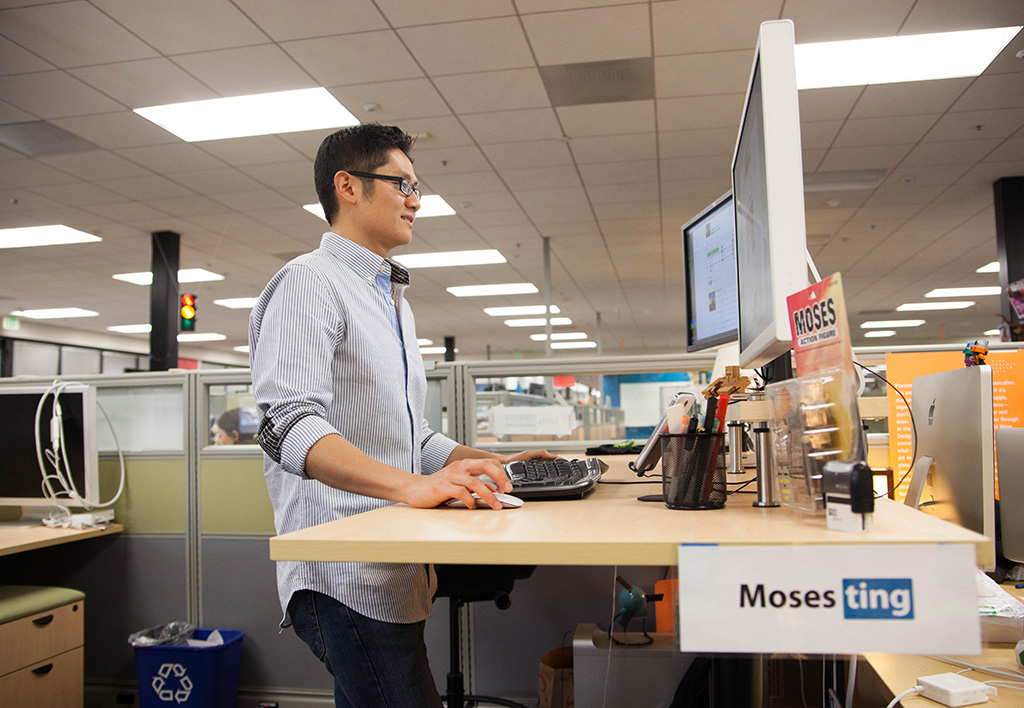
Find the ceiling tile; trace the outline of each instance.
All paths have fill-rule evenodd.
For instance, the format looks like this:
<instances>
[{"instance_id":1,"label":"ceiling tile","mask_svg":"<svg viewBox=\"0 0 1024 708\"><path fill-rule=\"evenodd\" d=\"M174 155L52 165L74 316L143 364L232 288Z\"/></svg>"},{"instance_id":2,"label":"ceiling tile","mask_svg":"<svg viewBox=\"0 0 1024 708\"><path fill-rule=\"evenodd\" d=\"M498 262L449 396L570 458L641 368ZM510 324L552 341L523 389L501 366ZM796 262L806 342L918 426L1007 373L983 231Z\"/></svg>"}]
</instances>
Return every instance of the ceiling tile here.
<instances>
[{"instance_id":1,"label":"ceiling tile","mask_svg":"<svg viewBox=\"0 0 1024 708\"><path fill-rule=\"evenodd\" d=\"M342 3L331 0L305 0L301 3L288 3L266 2L262 0L235 0L239 8L269 36L276 41L286 41L324 34L324 28L344 28L346 34L386 29L388 24L372 0L347 0Z\"/></svg>"},{"instance_id":2,"label":"ceiling tile","mask_svg":"<svg viewBox=\"0 0 1024 708\"><path fill-rule=\"evenodd\" d=\"M824 121L806 122L802 124L800 130L802 148L807 149L826 149L832 146L844 122L836 120L837 121Z\"/></svg>"},{"instance_id":3,"label":"ceiling tile","mask_svg":"<svg viewBox=\"0 0 1024 708\"><path fill-rule=\"evenodd\" d=\"M822 172L833 171L863 170L895 167L913 145L905 144L903 145L869 146L863 147L833 148L828 151L819 168Z\"/></svg>"},{"instance_id":4,"label":"ceiling tile","mask_svg":"<svg viewBox=\"0 0 1024 708\"><path fill-rule=\"evenodd\" d=\"M450 174L433 173L428 180L421 177L421 185L426 184L436 193L444 195L452 194L461 196L479 193L501 191L506 187L492 170L483 172L470 172Z\"/></svg>"},{"instance_id":5,"label":"ceiling tile","mask_svg":"<svg viewBox=\"0 0 1024 708\"><path fill-rule=\"evenodd\" d=\"M567 136L571 138L586 136L594 136L651 132L655 127L654 101L632 101L616 103L572 106L565 106L555 109Z\"/></svg>"},{"instance_id":6,"label":"ceiling tile","mask_svg":"<svg viewBox=\"0 0 1024 708\"><path fill-rule=\"evenodd\" d=\"M19 159L4 162L3 168L0 172L0 182L9 186L32 187L47 185L69 184L79 181L76 177L34 159Z\"/></svg>"},{"instance_id":7,"label":"ceiling tile","mask_svg":"<svg viewBox=\"0 0 1024 708\"><path fill-rule=\"evenodd\" d=\"M729 94L723 95L661 99L657 99L658 123L659 130L689 130L722 128L738 130L740 116L743 109L745 94Z\"/></svg>"},{"instance_id":8,"label":"ceiling tile","mask_svg":"<svg viewBox=\"0 0 1024 708\"><path fill-rule=\"evenodd\" d=\"M493 113L476 113L463 116L462 122L477 143L482 144L501 142L523 141L549 139L561 139L562 131L554 111L550 108L536 108L538 109L510 110Z\"/></svg>"},{"instance_id":9,"label":"ceiling tile","mask_svg":"<svg viewBox=\"0 0 1024 708\"><path fill-rule=\"evenodd\" d=\"M491 144L482 147L483 151L498 170L563 165L569 164L571 160L566 144L562 141L547 140L534 142L516 143Z\"/></svg>"},{"instance_id":10,"label":"ceiling tile","mask_svg":"<svg viewBox=\"0 0 1024 708\"><path fill-rule=\"evenodd\" d=\"M176 143L181 143L180 139L153 123L130 111L56 119L52 123L68 131L80 136L101 147L109 149L116 149Z\"/></svg>"},{"instance_id":11,"label":"ceiling tile","mask_svg":"<svg viewBox=\"0 0 1024 708\"><path fill-rule=\"evenodd\" d=\"M516 6L520 14L530 14L534 13L587 8L622 4L622 0L516 0Z\"/></svg>"},{"instance_id":12,"label":"ceiling tile","mask_svg":"<svg viewBox=\"0 0 1024 708\"><path fill-rule=\"evenodd\" d=\"M434 149L473 145L473 139L457 118L449 116L431 116L429 117L419 117L407 119L402 127L410 134L420 133L427 134L416 139L416 147Z\"/></svg>"},{"instance_id":13,"label":"ceiling tile","mask_svg":"<svg viewBox=\"0 0 1024 708\"><path fill-rule=\"evenodd\" d=\"M940 116L934 115L919 115L917 116L898 116L878 118L850 119L846 121L835 140L834 147L853 147L879 145L913 144L919 142L928 130L935 124Z\"/></svg>"},{"instance_id":14,"label":"ceiling tile","mask_svg":"<svg viewBox=\"0 0 1024 708\"><path fill-rule=\"evenodd\" d=\"M486 71L527 67L534 65L533 57L519 22L515 18L509 17L406 28L399 30L399 34L424 70L433 75L458 74L465 73L467 66L476 71Z\"/></svg>"},{"instance_id":15,"label":"ceiling tile","mask_svg":"<svg viewBox=\"0 0 1024 708\"><path fill-rule=\"evenodd\" d=\"M83 1L19 8L0 12L0 23L4 36L24 47L31 46L35 54L61 68L134 60L157 56L157 52L91 4Z\"/></svg>"},{"instance_id":16,"label":"ceiling tile","mask_svg":"<svg viewBox=\"0 0 1024 708\"><path fill-rule=\"evenodd\" d=\"M80 207L87 207L91 208L95 206L123 202L123 197L111 191L90 183L79 182L74 184L54 186L43 186L35 187L33 191L38 194L59 203ZM49 212L47 216L52 217L54 212Z\"/></svg>"},{"instance_id":17,"label":"ceiling tile","mask_svg":"<svg viewBox=\"0 0 1024 708\"><path fill-rule=\"evenodd\" d=\"M379 122L383 124L396 124L405 119L426 116L436 116L451 115L452 111L430 81L426 79L410 79L330 88L332 94L351 112L362 122ZM366 106L371 106L372 110L367 110Z\"/></svg>"},{"instance_id":18,"label":"ceiling tile","mask_svg":"<svg viewBox=\"0 0 1024 708\"><path fill-rule=\"evenodd\" d=\"M166 174L200 170L208 170L224 167L224 163L191 144L183 143L165 145L122 149L117 151L118 155L132 162L140 165L154 172Z\"/></svg>"},{"instance_id":19,"label":"ceiling tile","mask_svg":"<svg viewBox=\"0 0 1024 708\"><path fill-rule=\"evenodd\" d=\"M943 113L948 110L973 81L968 78L952 79L872 85L852 88L864 88L850 114L854 118L860 118ZM805 94L810 96L819 90L801 92L801 102Z\"/></svg>"},{"instance_id":20,"label":"ceiling tile","mask_svg":"<svg viewBox=\"0 0 1024 708\"><path fill-rule=\"evenodd\" d=\"M442 175L491 170L491 166L479 147L471 145L455 147L432 147L429 143L425 142L414 146L412 155L418 175L422 174L424 179L429 182L435 175Z\"/></svg>"},{"instance_id":21,"label":"ceiling tile","mask_svg":"<svg viewBox=\"0 0 1024 708\"><path fill-rule=\"evenodd\" d=\"M896 34L916 0L861 0L846 3L824 2L817 0L786 0L783 17L794 21L797 43L808 43L892 36Z\"/></svg>"},{"instance_id":22,"label":"ceiling tile","mask_svg":"<svg viewBox=\"0 0 1024 708\"><path fill-rule=\"evenodd\" d=\"M865 86L828 88L805 90L798 91L799 108L801 120L809 122L832 120L844 120L849 116L860 95L864 92Z\"/></svg>"},{"instance_id":23,"label":"ceiling tile","mask_svg":"<svg viewBox=\"0 0 1024 708\"><path fill-rule=\"evenodd\" d=\"M151 202L158 199L179 196L186 196L190 194L189 190L176 184L161 176L151 175L126 179L103 181L99 181L95 183L129 199L146 202Z\"/></svg>"},{"instance_id":24,"label":"ceiling tile","mask_svg":"<svg viewBox=\"0 0 1024 708\"><path fill-rule=\"evenodd\" d=\"M751 62L760 23L769 20L778 19L783 0L762 0L756 8L747 0L717 0L713 4L700 0L676 0L671 2L657 2L652 4L652 25L654 37L654 49L656 56L677 54L746 49L751 50Z\"/></svg>"},{"instance_id":25,"label":"ceiling tile","mask_svg":"<svg viewBox=\"0 0 1024 708\"><path fill-rule=\"evenodd\" d=\"M1024 51L1024 32L1019 32L1007 45L1003 50L990 64L983 73L986 75L1005 73L1019 73L1024 72L1024 62L1021 62L1017 56L1019 52ZM1016 20L1016 24L1020 24L1020 20Z\"/></svg>"},{"instance_id":26,"label":"ceiling tile","mask_svg":"<svg viewBox=\"0 0 1024 708\"><path fill-rule=\"evenodd\" d=\"M406 48L392 30L293 41L281 43L281 48L286 52L322 86L332 87L406 79L419 78L424 74ZM388 56L388 61L379 61L380 56Z\"/></svg>"},{"instance_id":27,"label":"ceiling tile","mask_svg":"<svg viewBox=\"0 0 1024 708\"><path fill-rule=\"evenodd\" d=\"M501 177L510 189L515 191L522 190L553 188L582 185L576 167L570 164L542 167L531 167L519 169L501 169Z\"/></svg>"},{"instance_id":28,"label":"ceiling tile","mask_svg":"<svg viewBox=\"0 0 1024 708\"><path fill-rule=\"evenodd\" d=\"M307 160L296 161L253 165L241 167L241 171L252 177L262 185L273 188L282 187L313 187L313 175L312 164Z\"/></svg>"},{"instance_id":29,"label":"ceiling tile","mask_svg":"<svg viewBox=\"0 0 1024 708\"><path fill-rule=\"evenodd\" d=\"M631 182L650 183L658 183L658 163L652 159L648 161L642 161L607 163L597 163L585 165L581 165L579 169L585 184L588 188L601 185L612 185Z\"/></svg>"},{"instance_id":30,"label":"ceiling tile","mask_svg":"<svg viewBox=\"0 0 1024 708\"><path fill-rule=\"evenodd\" d=\"M0 37L0 75L46 71L54 69L53 65L32 53L3 37ZM0 21L5 16L0 12Z\"/></svg>"},{"instance_id":31,"label":"ceiling tile","mask_svg":"<svg viewBox=\"0 0 1024 708\"><path fill-rule=\"evenodd\" d=\"M264 44L254 46L188 54L174 57L172 61L222 96L234 96L317 87L316 82L297 64L277 46Z\"/></svg>"},{"instance_id":32,"label":"ceiling tile","mask_svg":"<svg viewBox=\"0 0 1024 708\"><path fill-rule=\"evenodd\" d=\"M1007 108L1024 108L1024 82L1018 74L996 74L994 75L983 75L976 78L970 86L956 102L950 110L954 111L971 111Z\"/></svg>"},{"instance_id":33,"label":"ceiling tile","mask_svg":"<svg viewBox=\"0 0 1024 708\"><path fill-rule=\"evenodd\" d=\"M515 8L510 0L447 0L442 3L424 3L419 0L376 0L377 5L393 26L400 27L433 24L494 17L509 16L515 14Z\"/></svg>"},{"instance_id":34,"label":"ceiling tile","mask_svg":"<svg viewBox=\"0 0 1024 708\"><path fill-rule=\"evenodd\" d=\"M987 111L951 112L946 114L932 128L924 138L926 142L949 140L996 138L1008 137L1024 126L1024 116L1019 109L1000 109Z\"/></svg>"},{"instance_id":35,"label":"ceiling tile","mask_svg":"<svg viewBox=\"0 0 1024 708\"><path fill-rule=\"evenodd\" d=\"M165 55L204 51L264 43L268 38L237 7L227 0L179 0L173 3L160 5L156 11L149 3L140 3L133 0L91 0L93 4L119 24Z\"/></svg>"},{"instance_id":36,"label":"ceiling tile","mask_svg":"<svg viewBox=\"0 0 1024 708\"><path fill-rule=\"evenodd\" d=\"M539 66L646 57L651 55L651 31L648 4L627 5L527 15L521 17L528 39Z\"/></svg>"},{"instance_id":37,"label":"ceiling tile","mask_svg":"<svg viewBox=\"0 0 1024 708\"><path fill-rule=\"evenodd\" d=\"M135 108L181 102L216 98L218 94L208 88L166 58L156 58L127 62L122 62L71 69L70 73L87 84L128 107Z\"/></svg>"},{"instance_id":38,"label":"ceiling tile","mask_svg":"<svg viewBox=\"0 0 1024 708\"><path fill-rule=\"evenodd\" d=\"M55 168L83 179L98 180L110 180L141 176L152 175L150 171L110 152L100 151L87 152L68 155L59 155L40 158L40 161Z\"/></svg>"},{"instance_id":39,"label":"ceiling tile","mask_svg":"<svg viewBox=\"0 0 1024 708\"><path fill-rule=\"evenodd\" d=\"M609 162L654 159L656 154L658 138L654 132L636 134L585 136L571 138L569 145L577 165L598 162Z\"/></svg>"},{"instance_id":40,"label":"ceiling tile","mask_svg":"<svg viewBox=\"0 0 1024 708\"><path fill-rule=\"evenodd\" d=\"M50 119L85 114L111 112L121 110L125 107L115 102L68 74L58 71L0 77L0 93L7 102L39 118Z\"/></svg>"},{"instance_id":41,"label":"ceiling tile","mask_svg":"<svg viewBox=\"0 0 1024 708\"><path fill-rule=\"evenodd\" d=\"M962 163L973 164L982 159L998 146L1001 141L997 139L980 139L978 140L931 142L918 144L904 159L901 166L910 167L919 167L935 165L950 165Z\"/></svg>"},{"instance_id":42,"label":"ceiling tile","mask_svg":"<svg viewBox=\"0 0 1024 708\"><path fill-rule=\"evenodd\" d=\"M435 82L439 90L453 110L459 113L489 112L549 106L550 102L539 73L535 67L519 69L472 73L438 77Z\"/></svg>"},{"instance_id":43,"label":"ceiling tile","mask_svg":"<svg viewBox=\"0 0 1024 708\"><path fill-rule=\"evenodd\" d=\"M33 121L36 117L30 113L21 110L3 101L0 101L0 124L7 124Z\"/></svg>"},{"instance_id":44,"label":"ceiling tile","mask_svg":"<svg viewBox=\"0 0 1024 708\"><path fill-rule=\"evenodd\" d=\"M731 161L737 138L737 132L726 128L716 129L672 131L659 131L658 141L660 156L664 159L695 156L718 155L728 156L727 160ZM804 145L807 146L807 138L804 134Z\"/></svg>"},{"instance_id":45,"label":"ceiling tile","mask_svg":"<svg viewBox=\"0 0 1024 708\"><path fill-rule=\"evenodd\" d=\"M738 93L745 93L752 65L752 52L745 50L737 51L679 55L658 57L655 61L656 88L658 98Z\"/></svg>"},{"instance_id":46,"label":"ceiling tile","mask_svg":"<svg viewBox=\"0 0 1024 708\"><path fill-rule=\"evenodd\" d=\"M917 2L905 22L899 33L903 35L1016 25L1021 23L1021 6L1017 0L977 0L967 4L954 0L930 0L926 2Z\"/></svg>"},{"instance_id":47,"label":"ceiling tile","mask_svg":"<svg viewBox=\"0 0 1024 708\"><path fill-rule=\"evenodd\" d=\"M233 192L242 192L256 190L261 186L256 181L232 168L215 169L181 172L174 172L170 170L164 170L167 177L177 183L199 194L210 195ZM312 185L312 169L309 173L309 180Z\"/></svg>"},{"instance_id":48,"label":"ceiling tile","mask_svg":"<svg viewBox=\"0 0 1024 708\"><path fill-rule=\"evenodd\" d=\"M292 161L296 160L300 155L292 146L277 137L271 135L219 140L205 141L194 144L200 149L213 155L229 165L242 166L255 164Z\"/></svg>"}]
</instances>

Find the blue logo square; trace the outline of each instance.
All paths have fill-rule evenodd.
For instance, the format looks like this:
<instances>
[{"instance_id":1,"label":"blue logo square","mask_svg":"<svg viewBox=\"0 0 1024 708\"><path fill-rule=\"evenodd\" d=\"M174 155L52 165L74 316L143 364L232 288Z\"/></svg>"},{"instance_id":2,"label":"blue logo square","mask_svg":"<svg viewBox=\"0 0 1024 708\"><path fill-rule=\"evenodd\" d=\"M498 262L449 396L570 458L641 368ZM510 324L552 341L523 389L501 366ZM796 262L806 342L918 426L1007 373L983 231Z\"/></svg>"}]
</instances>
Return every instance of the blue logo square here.
<instances>
[{"instance_id":1,"label":"blue logo square","mask_svg":"<svg viewBox=\"0 0 1024 708\"><path fill-rule=\"evenodd\" d=\"M914 618L912 582L911 578L856 578L843 580L843 606L845 619L891 619L906 620Z\"/></svg>"}]
</instances>

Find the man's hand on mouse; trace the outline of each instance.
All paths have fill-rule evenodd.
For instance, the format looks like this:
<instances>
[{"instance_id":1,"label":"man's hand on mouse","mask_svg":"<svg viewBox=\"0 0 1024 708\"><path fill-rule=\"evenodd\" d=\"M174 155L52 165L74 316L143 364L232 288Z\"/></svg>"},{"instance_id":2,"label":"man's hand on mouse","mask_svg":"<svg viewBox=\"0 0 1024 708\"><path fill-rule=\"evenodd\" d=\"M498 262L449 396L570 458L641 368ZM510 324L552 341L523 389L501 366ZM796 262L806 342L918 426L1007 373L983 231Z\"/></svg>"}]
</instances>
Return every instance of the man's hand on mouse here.
<instances>
[{"instance_id":1,"label":"man's hand on mouse","mask_svg":"<svg viewBox=\"0 0 1024 708\"><path fill-rule=\"evenodd\" d=\"M453 498L459 499L470 509L478 507L476 501L472 496L474 492L481 498L481 502L495 509L500 509L502 505L495 496L495 491L512 492L512 486L499 460L486 458L458 459L431 476L410 475L410 485L405 500L410 506L418 508L433 508ZM494 481L495 485L486 484L479 475L485 475Z\"/></svg>"}]
</instances>

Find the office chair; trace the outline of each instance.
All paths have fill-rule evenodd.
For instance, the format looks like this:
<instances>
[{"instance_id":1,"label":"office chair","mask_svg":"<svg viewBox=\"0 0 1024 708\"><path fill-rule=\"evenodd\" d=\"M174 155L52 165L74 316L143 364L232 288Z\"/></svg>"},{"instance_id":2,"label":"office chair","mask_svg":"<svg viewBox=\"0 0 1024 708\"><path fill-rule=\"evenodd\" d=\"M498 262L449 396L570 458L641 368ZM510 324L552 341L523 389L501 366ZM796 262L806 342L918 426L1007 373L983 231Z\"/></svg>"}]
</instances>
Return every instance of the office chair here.
<instances>
[{"instance_id":1,"label":"office chair","mask_svg":"<svg viewBox=\"0 0 1024 708\"><path fill-rule=\"evenodd\" d=\"M464 565L436 565L435 569L438 581L436 597L449 597L450 664L447 680L447 692L442 698L446 703L447 708L465 708L467 702L481 702L516 708L527 708L521 704L510 700L488 696L465 694L464 680L461 663L461 623L460 610L467 602L492 601L503 611L511 605L510 595L516 580L528 578L536 566L486 566Z\"/></svg>"}]
</instances>

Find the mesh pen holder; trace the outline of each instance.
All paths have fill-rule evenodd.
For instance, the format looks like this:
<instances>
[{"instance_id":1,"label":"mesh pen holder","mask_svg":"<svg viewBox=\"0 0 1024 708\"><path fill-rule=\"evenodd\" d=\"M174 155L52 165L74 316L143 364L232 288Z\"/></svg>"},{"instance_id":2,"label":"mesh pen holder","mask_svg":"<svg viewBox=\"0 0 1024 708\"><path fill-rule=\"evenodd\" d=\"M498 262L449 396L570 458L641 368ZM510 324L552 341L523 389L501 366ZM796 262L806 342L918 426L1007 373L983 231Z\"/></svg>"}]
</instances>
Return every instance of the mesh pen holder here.
<instances>
[{"instance_id":1,"label":"mesh pen holder","mask_svg":"<svg viewBox=\"0 0 1024 708\"><path fill-rule=\"evenodd\" d=\"M726 474L725 433L694 433L690 434L661 434L660 441L662 454L663 488L666 506L673 509L716 509L724 507L727 495Z\"/></svg>"}]
</instances>

